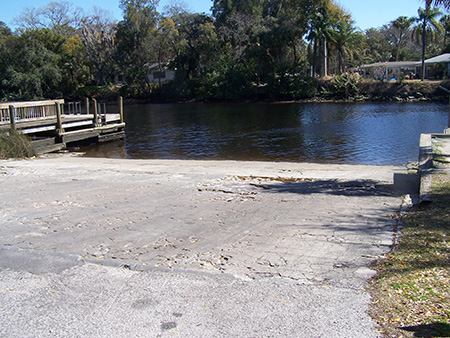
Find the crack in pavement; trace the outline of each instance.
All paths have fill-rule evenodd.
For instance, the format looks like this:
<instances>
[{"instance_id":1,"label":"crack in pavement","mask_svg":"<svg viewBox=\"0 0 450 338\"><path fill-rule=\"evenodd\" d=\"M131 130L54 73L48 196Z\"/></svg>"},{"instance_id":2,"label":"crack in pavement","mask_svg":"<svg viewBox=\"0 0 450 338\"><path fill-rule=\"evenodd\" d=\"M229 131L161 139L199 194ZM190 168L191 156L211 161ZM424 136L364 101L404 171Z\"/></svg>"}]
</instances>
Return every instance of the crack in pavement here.
<instances>
[{"instance_id":1,"label":"crack in pavement","mask_svg":"<svg viewBox=\"0 0 450 338\"><path fill-rule=\"evenodd\" d=\"M63 160L51 159L12 163L5 171L8 175L0 175L0 180L5 193L0 206L3 223L0 244L32 249L56 251L63 249L67 253L99 259L112 259L135 262L145 265L234 274L257 278L262 276L308 280L324 280L335 285L364 285L367 276L355 274L358 268L367 266L370 257L380 257L389 250L396 232L395 220L387 217L398 212L400 200L384 180L356 178L364 172L360 167L346 167L348 173L339 172L339 179L323 175L331 166L299 164L276 164L259 169L256 163L247 166L243 161L240 174L232 174L232 168L227 168L227 162L207 162L208 170L186 167L186 162L160 161L151 162L99 161L68 157ZM371 171L379 168L366 167ZM283 166L299 167L289 169Z\"/></svg>"}]
</instances>

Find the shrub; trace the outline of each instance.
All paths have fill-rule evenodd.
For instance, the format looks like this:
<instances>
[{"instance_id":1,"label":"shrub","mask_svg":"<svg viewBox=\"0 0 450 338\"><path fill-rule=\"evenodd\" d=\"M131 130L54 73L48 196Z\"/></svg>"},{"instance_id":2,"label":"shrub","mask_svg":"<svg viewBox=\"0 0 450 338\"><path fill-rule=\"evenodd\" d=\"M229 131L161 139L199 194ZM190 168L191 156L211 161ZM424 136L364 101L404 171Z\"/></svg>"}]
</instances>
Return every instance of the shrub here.
<instances>
[{"instance_id":1,"label":"shrub","mask_svg":"<svg viewBox=\"0 0 450 338\"><path fill-rule=\"evenodd\" d=\"M15 131L12 131L8 133L0 133L0 157L1 159L30 157L35 156L35 151L30 141L26 136Z\"/></svg>"},{"instance_id":2,"label":"shrub","mask_svg":"<svg viewBox=\"0 0 450 338\"><path fill-rule=\"evenodd\" d=\"M309 73L309 69L304 62L298 64L293 66L286 64L281 64L265 75L263 81L267 83L266 92L267 98L275 100L293 100L310 98L317 94L318 87L318 83L315 78L312 78Z\"/></svg>"},{"instance_id":3,"label":"shrub","mask_svg":"<svg viewBox=\"0 0 450 338\"><path fill-rule=\"evenodd\" d=\"M335 95L342 96L346 98L353 96L359 92L358 85L360 81L360 74L355 74L345 73L341 75L334 76L333 81L333 92Z\"/></svg>"}]
</instances>

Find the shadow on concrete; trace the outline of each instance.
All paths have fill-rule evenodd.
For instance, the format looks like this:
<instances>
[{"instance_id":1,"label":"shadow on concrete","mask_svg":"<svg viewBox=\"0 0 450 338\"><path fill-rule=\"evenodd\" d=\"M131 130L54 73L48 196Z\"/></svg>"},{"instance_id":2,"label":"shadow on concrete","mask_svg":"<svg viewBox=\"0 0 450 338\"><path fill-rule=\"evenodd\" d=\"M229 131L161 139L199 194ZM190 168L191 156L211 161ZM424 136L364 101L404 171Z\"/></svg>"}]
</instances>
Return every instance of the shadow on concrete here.
<instances>
[{"instance_id":1,"label":"shadow on concrete","mask_svg":"<svg viewBox=\"0 0 450 338\"><path fill-rule=\"evenodd\" d=\"M302 194L314 194L323 193L332 195L361 197L368 196L395 196L395 191L393 185L381 184L379 182L368 180L340 181L335 180L314 180L316 181L296 182L268 183L262 184L257 186L269 192Z\"/></svg>"},{"instance_id":2,"label":"shadow on concrete","mask_svg":"<svg viewBox=\"0 0 450 338\"><path fill-rule=\"evenodd\" d=\"M322 180L290 181L279 182L279 181L266 182L259 184L250 184L268 192L290 193L299 194L312 194L323 193L333 195L354 197L377 196L399 196L410 195L413 200L418 199L419 189L419 178L417 174L395 173L393 179L393 184L384 183L373 180L351 180L347 181L334 179Z\"/></svg>"},{"instance_id":3,"label":"shadow on concrete","mask_svg":"<svg viewBox=\"0 0 450 338\"><path fill-rule=\"evenodd\" d=\"M397 196L398 195L410 195L413 200L414 204L418 204L419 200L420 178L418 174L414 173L394 173L393 180L394 181L393 188Z\"/></svg>"},{"instance_id":4,"label":"shadow on concrete","mask_svg":"<svg viewBox=\"0 0 450 338\"><path fill-rule=\"evenodd\" d=\"M414 332L413 337L427 338L438 337L450 337L450 324L438 322L420 325L415 326L403 327L400 329L410 332Z\"/></svg>"}]
</instances>

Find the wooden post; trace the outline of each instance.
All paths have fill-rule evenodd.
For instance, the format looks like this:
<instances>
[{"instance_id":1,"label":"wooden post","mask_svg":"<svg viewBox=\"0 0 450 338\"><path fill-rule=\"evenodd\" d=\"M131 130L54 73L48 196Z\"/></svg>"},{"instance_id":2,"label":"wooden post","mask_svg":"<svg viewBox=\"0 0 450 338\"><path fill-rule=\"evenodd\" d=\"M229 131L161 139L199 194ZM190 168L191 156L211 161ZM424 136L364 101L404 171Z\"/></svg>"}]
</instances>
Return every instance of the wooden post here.
<instances>
[{"instance_id":1,"label":"wooden post","mask_svg":"<svg viewBox=\"0 0 450 338\"><path fill-rule=\"evenodd\" d=\"M62 125L61 109L61 105L59 103L55 103L56 113L57 124L56 127L58 134L61 134L63 132Z\"/></svg>"},{"instance_id":2,"label":"wooden post","mask_svg":"<svg viewBox=\"0 0 450 338\"><path fill-rule=\"evenodd\" d=\"M106 103L103 103L103 109L100 109L100 111L103 111L103 115L101 117L101 121L102 125L106 125L107 124L106 120L107 121L106 117L107 117L106 107Z\"/></svg>"},{"instance_id":3,"label":"wooden post","mask_svg":"<svg viewBox=\"0 0 450 338\"><path fill-rule=\"evenodd\" d=\"M85 98L86 110L86 114L90 114L90 103L89 98Z\"/></svg>"},{"instance_id":4,"label":"wooden post","mask_svg":"<svg viewBox=\"0 0 450 338\"><path fill-rule=\"evenodd\" d=\"M12 105L10 105L9 108L9 118L12 132L16 130L16 111L14 106Z\"/></svg>"},{"instance_id":5,"label":"wooden post","mask_svg":"<svg viewBox=\"0 0 450 338\"><path fill-rule=\"evenodd\" d=\"M120 119L120 123L123 123L124 122L124 118L123 103L123 97L119 96L118 103L119 107Z\"/></svg>"},{"instance_id":6,"label":"wooden post","mask_svg":"<svg viewBox=\"0 0 450 338\"><path fill-rule=\"evenodd\" d=\"M97 101L96 99L92 99L93 103L94 111L94 126L98 127L98 110Z\"/></svg>"}]
</instances>

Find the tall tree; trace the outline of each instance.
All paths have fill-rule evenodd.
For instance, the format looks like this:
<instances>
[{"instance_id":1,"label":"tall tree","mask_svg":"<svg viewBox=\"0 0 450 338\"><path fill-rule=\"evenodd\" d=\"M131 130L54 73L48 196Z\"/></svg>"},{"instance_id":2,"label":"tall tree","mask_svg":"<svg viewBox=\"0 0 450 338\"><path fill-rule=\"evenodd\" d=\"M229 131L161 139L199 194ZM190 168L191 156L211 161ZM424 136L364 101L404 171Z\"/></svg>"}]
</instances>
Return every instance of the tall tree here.
<instances>
[{"instance_id":1,"label":"tall tree","mask_svg":"<svg viewBox=\"0 0 450 338\"><path fill-rule=\"evenodd\" d=\"M164 6L164 10L163 14L165 17L169 17L176 22L178 17L191 13L191 9L190 11L189 6L184 0L169 0L169 1L168 5Z\"/></svg>"},{"instance_id":2,"label":"tall tree","mask_svg":"<svg viewBox=\"0 0 450 338\"><path fill-rule=\"evenodd\" d=\"M171 61L175 58L176 54L176 46L178 41L179 33L175 26L175 22L170 18L166 18L161 22L159 23L157 28L153 29L152 33L153 35L153 39L147 41L147 51L148 51L152 61L158 64L160 75L162 72L164 63ZM161 85L161 77L159 77L159 82Z\"/></svg>"},{"instance_id":3,"label":"tall tree","mask_svg":"<svg viewBox=\"0 0 450 338\"><path fill-rule=\"evenodd\" d=\"M12 35L11 29L7 26L4 22L0 21L0 39L2 39L4 38Z\"/></svg>"},{"instance_id":4,"label":"tall tree","mask_svg":"<svg viewBox=\"0 0 450 338\"><path fill-rule=\"evenodd\" d=\"M392 57L392 48L389 43L385 36L379 29L375 28L370 28L365 31L366 41L369 50L368 55L370 55L370 59L366 60L369 62L382 62L389 61Z\"/></svg>"},{"instance_id":5,"label":"tall tree","mask_svg":"<svg viewBox=\"0 0 450 338\"><path fill-rule=\"evenodd\" d=\"M153 39L152 32L156 27L159 17L157 10L158 0L120 0L120 6L124 14L124 19L118 25L116 37L117 39L117 60L119 60L119 66L130 84L136 83L146 87L149 85L147 77L147 69L146 65L151 61L147 52L147 48L149 40Z\"/></svg>"},{"instance_id":6,"label":"tall tree","mask_svg":"<svg viewBox=\"0 0 450 338\"><path fill-rule=\"evenodd\" d=\"M124 21L130 28L134 30L139 43L139 38L145 36L148 32L154 28L157 22L157 7L159 3L159 0L120 0L120 4L119 6L122 10L124 14Z\"/></svg>"},{"instance_id":7,"label":"tall tree","mask_svg":"<svg viewBox=\"0 0 450 338\"><path fill-rule=\"evenodd\" d=\"M66 1L56 2L58 1L51 1L46 6L37 8L33 7L26 8L19 17L15 18L14 21L18 26L20 28L24 30L29 29L33 29L48 28L59 34L69 37L73 35L76 29L81 26L83 14L81 8L73 6L70 2Z\"/></svg>"},{"instance_id":8,"label":"tall tree","mask_svg":"<svg viewBox=\"0 0 450 338\"><path fill-rule=\"evenodd\" d=\"M325 76L327 71L326 62L327 40L330 40L331 36L331 31L332 23L327 14L326 6L319 6L316 13L311 16L308 24L309 32L306 38L313 43L313 74L321 76L322 60L325 59ZM325 51L324 56L322 51Z\"/></svg>"},{"instance_id":9,"label":"tall tree","mask_svg":"<svg viewBox=\"0 0 450 338\"><path fill-rule=\"evenodd\" d=\"M176 17L179 36L179 47L175 61L179 76L182 81L190 80L193 78L201 77L205 69L210 68L212 63L216 60L220 58L218 39L216 29L213 23L213 18L204 14L194 14L186 13Z\"/></svg>"},{"instance_id":10,"label":"tall tree","mask_svg":"<svg viewBox=\"0 0 450 338\"><path fill-rule=\"evenodd\" d=\"M450 31L450 15L443 15L440 20L444 30L444 34L443 45L445 49L447 46L447 38L449 37Z\"/></svg>"},{"instance_id":11,"label":"tall tree","mask_svg":"<svg viewBox=\"0 0 450 338\"><path fill-rule=\"evenodd\" d=\"M78 89L91 84L92 78L92 73L88 59L86 56L86 51L80 36L76 35L67 39L63 46L63 50L60 56L60 62L63 75L62 82L65 96L76 96Z\"/></svg>"},{"instance_id":12,"label":"tall tree","mask_svg":"<svg viewBox=\"0 0 450 338\"><path fill-rule=\"evenodd\" d=\"M313 60L318 60L317 71L313 61L313 67L314 73L321 75L322 61L323 56L324 75L327 75L328 63L329 46L333 44L333 41L338 41L338 51L340 63L339 69L341 69L342 63L342 57L344 52L350 50L345 46L350 40L351 34L354 32L353 21L350 14L346 12L340 4L333 0L324 0L316 2L316 9L309 14L308 29L307 39L313 43L314 53Z\"/></svg>"},{"instance_id":13,"label":"tall tree","mask_svg":"<svg viewBox=\"0 0 450 338\"><path fill-rule=\"evenodd\" d=\"M337 71L340 75L344 70L344 66L348 66L348 61L353 61L353 56L358 53L353 53L353 45L359 42L358 37L360 37L356 30L351 14L344 9L341 5L334 0L331 0L327 6L329 19L331 23L331 26L329 36L331 52L337 52Z\"/></svg>"},{"instance_id":14,"label":"tall tree","mask_svg":"<svg viewBox=\"0 0 450 338\"><path fill-rule=\"evenodd\" d=\"M417 39L421 38L422 46L422 71L421 78L423 82L426 74L425 61L425 54L427 42L427 38L432 38L435 32L441 33L443 30L441 23L438 21L438 17L442 14L437 8L432 8L427 5L425 9L423 8L419 8L418 15L414 20L417 23L414 29L414 33Z\"/></svg>"},{"instance_id":15,"label":"tall tree","mask_svg":"<svg viewBox=\"0 0 450 338\"><path fill-rule=\"evenodd\" d=\"M425 3L427 8L431 7L432 5L437 6L442 6L446 8L446 9L450 9L450 0L423 0Z\"/></svg>"},{"instance_id":16,"label":"tall tree","mask_svg":"<svg viewBox=\"0 0 450 338\"><path fill-rule=\"evenodd\" d=\"M409 18L405 16L401 16L393 21L392 20L390 24L392 28L391 32L393 39L394 44L396 48L396 54L395 61L399 61L399 57L404 41L407 36L414 21L414 18Z\"/></svg>"},{"instance_id":17,"label":"tall tree","mask_svg":"<svg viewBox=\"0 0 450 338\"><path fill-rule=\"evenodd\" d=\"M90 16L84 18L82 27L80 31L81 40L84 47L84 51L87 63L89 64L93 74L96 85L104 85L113 81L112 77L114 74L114 56L116 52L116 41L115 37L116 33L116 26L108 13L98 8L94 8L94 13Z\"/></svg>"},{"instance_id":18,"label":"tall tree","mask_svg":"<svg viewBox=\"0 0 450 338\"><path fill-rule=\"evenodd\" d=\"M356 38L356 28L350 24L344 21L339 21L336 26L332 33L332 42L336 49L338 53L338 72L340 75L343 71L344 56L348 56L350 59L353 55L353 51L351 47L352 43Z\"/></svg>"},{"instance_id":19,"label":"tall tree","mask_svg":"<svg viewBox=\"0 0 450 338\"><path fill-rule=\"evenodd\" d=\"M212 13L218 24L226 24L227 18L234 14L239 13L250 17L253 16L258 16L262 15L263 7L263 1L257 0L214 0L212 9Z\"/></svg>"},{"instance_id":20,"label":"tall tree","mask_svg":"<svg viewBox=\"0 0 450 338\"><path fill-rule=\"evenodd\" d=\"M24 100L61 97L62 93L61 89L62 73L59 63L59 57L58 53L61 53L64 44L65 38L48 29L41 29L39 30L28 30L19 36L14 36L6 40L0 50L0 73L1 77L0 90L4 99L13 100Z\"/></svg>"}]
</instances>

